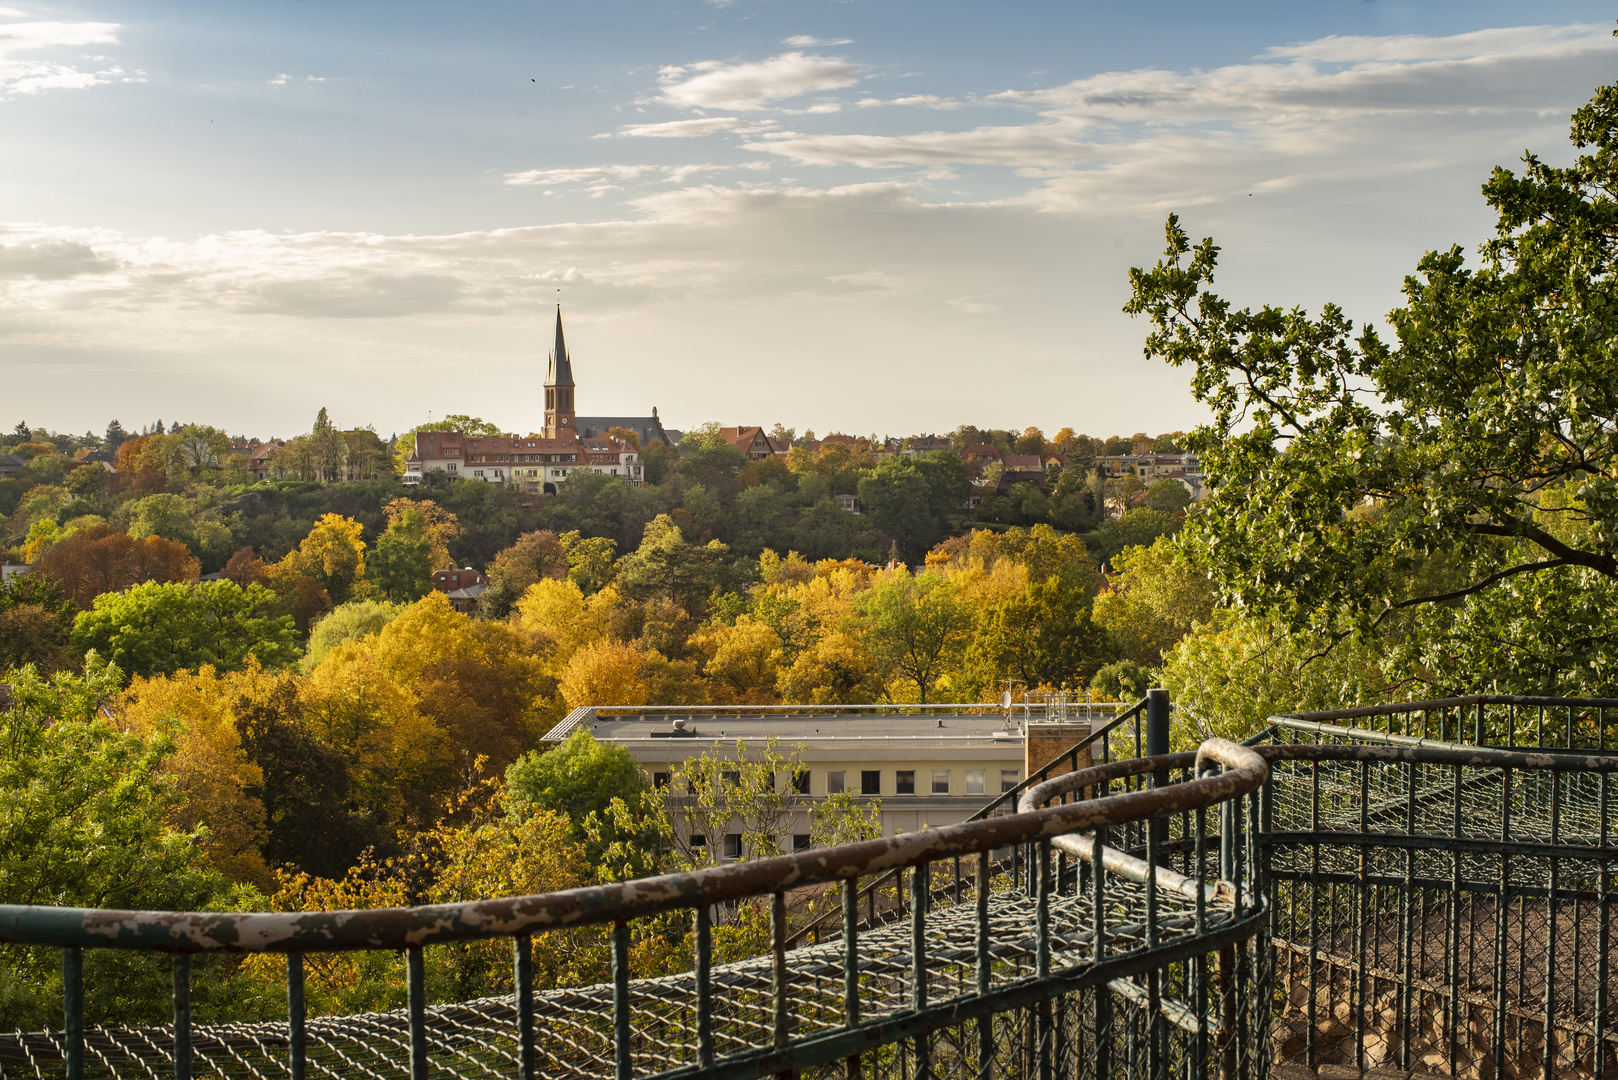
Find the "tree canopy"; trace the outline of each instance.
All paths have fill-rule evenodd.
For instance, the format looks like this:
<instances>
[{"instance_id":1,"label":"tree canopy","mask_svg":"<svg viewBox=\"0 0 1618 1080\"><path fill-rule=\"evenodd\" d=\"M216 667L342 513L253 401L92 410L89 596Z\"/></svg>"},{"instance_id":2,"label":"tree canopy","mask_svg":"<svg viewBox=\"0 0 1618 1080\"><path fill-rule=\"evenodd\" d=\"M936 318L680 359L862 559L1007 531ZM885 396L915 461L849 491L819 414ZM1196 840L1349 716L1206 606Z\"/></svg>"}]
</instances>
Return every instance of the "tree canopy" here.
<instances>
[{"instance_id":1,"label":"tree canopy","mask_svg":"<svg viewBox=\"0 0 1618 1080\"><path fill-rule=\"evenodd\" d=\"M1551 691L1618 688L1611 613L1618 590L1618 310L1612 301L1618 223L1618 88L1608 86L1572 116L1572 143L1584 152L1563 169L1527 154L1521 174L1497 167L1482 190L1497 222L1474 267L1459 247L1427 253L1404 283L1404 303L1388 315L1393 342L1328 303L1316 317L1300 309L1237 308L1211 291L1219 248L1209 238L1194 246L1176 217L1168 219L1166 255L1154 268L1131 271L1133 295L1125 310L1150 320L1146 354L1194 368L1193 393L1215 416L1189 438L1215 488L1206 512L1192 516L1185 539L1217 579L1224 599L1332 642L1396 628L1415 678L1445 684Z\"/></svg>"}]
</instances>

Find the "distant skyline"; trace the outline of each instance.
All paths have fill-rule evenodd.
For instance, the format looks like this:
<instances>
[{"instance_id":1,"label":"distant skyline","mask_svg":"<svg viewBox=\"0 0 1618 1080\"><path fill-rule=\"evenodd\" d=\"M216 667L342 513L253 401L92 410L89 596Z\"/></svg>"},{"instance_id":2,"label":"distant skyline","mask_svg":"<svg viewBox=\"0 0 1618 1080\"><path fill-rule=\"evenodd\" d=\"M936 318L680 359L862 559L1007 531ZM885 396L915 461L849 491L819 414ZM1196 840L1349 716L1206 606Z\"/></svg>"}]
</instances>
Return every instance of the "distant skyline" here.
<instances>
[{"instance_id":1,"label":"distant skyline","mask_svg":"<svg viewBox=\"0 0 1618 1080\"><path fill-rule=\"evenodd\" d=\"M655 406L671 428L709 421L897 435L957 427L1070 426L1095 435L1190 428L1203 418L1180 373L1140 355L1145 326L1122 315L1128 268L1157 260L1167 213L1223 246L1219 291L1238 305L1340 303L1356 321L1380 321L1424 250L1479 243L1493 223L1478 190L1495 164L1515 168L1524 149L1567 161L1567 116L1618 70L1610 4L1331 0L1315 3L969 3L908 0L425 4L0 2L0 426L26 422L67 431L180 418L262 437L305 431L322 405L341 427L372 424L384 435L451 413L472 413L520 433L542 426L542 386L557 289L561 288L582 413L639 416Z\"/></svg>"}]
</instances>

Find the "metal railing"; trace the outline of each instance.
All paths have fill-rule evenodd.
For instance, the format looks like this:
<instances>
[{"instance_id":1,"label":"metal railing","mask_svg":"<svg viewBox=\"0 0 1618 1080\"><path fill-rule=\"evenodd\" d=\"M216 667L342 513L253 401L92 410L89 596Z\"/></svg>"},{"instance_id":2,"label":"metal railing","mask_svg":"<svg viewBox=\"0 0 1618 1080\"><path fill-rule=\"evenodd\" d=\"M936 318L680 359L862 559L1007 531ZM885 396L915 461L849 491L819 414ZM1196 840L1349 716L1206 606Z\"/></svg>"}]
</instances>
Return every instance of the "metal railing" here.
<instances>
[{"instance_id":1,"label":"metal railing","mask_svg":"<svg viewBox=\"0 0 1618 1080\"><path fill-rule=\"evenodd\" d=\"M1273 1064L1438 1067L1457 1077L1618 1076L1618 1019L1611 982L1617 854L1609 824L1618 741L1605 723L1618 701L1485 697L1273 718L1251 747L1209 739L1198 753L1169 754L1167 696L1156 691L959 825L773 858L560 893L407 909L239 915L0 907L0 941L62 950L65 1018L62 1031L0 1036L0 1070L9 1075L155 1075L426 1076L756 1077L760 1075L1265 1078ZM172 954L174 1024L160 1029L85 1029L82 950L100 947ZM189 957L213 953L285 953L289 1010L286 1023L192 1025ZM311 953L365 949L402 950L409 1006L397 1013L321 1018L305 1016L302 958ZM514 995L441 1006L425 1000L432 947L489 938L512 939ZM533 953L549 933L596 925L609 936L613 979L595 987L536 988ZM631 923L671 916L690 932L691 970L653 978L631 974ZM723 965L712 962L716 909L736 901L767 910L768 943L759 956ZM789 896L825 888L838 897L837 922L821 921L807 943L787 925ZM904 904L861 916L880 884Z\"/></svg>"},{"instance_id":2,"label":"metal railing","mask_svg":"<svg viewBox=\"0 0 1618 1080\"><path fill-rule=\"evenodd\" d=\"M302 994L304 955L317 952L393 948L406 954L408 1075L425 1080L433 1058L452 1061L454 1073L547 1074L748 1076L828 1065L886 1067L896 1054L919 1069L934 1055L957 1055L981 1070L998 1050L992 1034L999 1017L1149 971L1253 935L1263 924L1258 901L1239 906L1239 883L1220 882L1197 901L1198 916L1158 920L1157 877L1117 871L1110 862L1084 879L1093 899L1080 899L1076 875L1053 872L1049 855L1060 837L1130 830L1153 816L1194 814L1255 791L1266 773L1262 760L1244 748L1215 742L1204 752L1228 771L1192 776L1193 757L1131 759L1083 769L1021 793L1053 804L927 831L685 873L543 895L404 909L313 913L189 914L0 906L0 941L63 950L64 1030L24 1047L35 1065L57 1046L63 1074L76 1080L87 1072L81 957L85 948L154 951L172 955L175 1019L161 1055L180 1077L191 1077L200 1053L212 1073L251 1056L250 1075L274 1059L290 1076L397 1073L399 1062L314 1037ZM289 1016L272 1036L236 1024L228 1039L204 1033L205 1053L190 1019L190 956L213 952L286 954ZM427 952L432 946L496 937L514 940L515 1009L469 1042L425 1001ZM862 931L858 917L845 917L838 943L788 952L785 900L790 889L834 885L849 916L862 880L898 871L909 895L909 925ZM589 989L535 994L531 950L546 932L588 925L611 927L613 978L607 998ZM683 977L631 980L630 921L687 910L693 930L694 968ZM765 956L718 972L710 962L715 905L757 898L769 904L771 946ZM996 889L989 870L992 851L1021 848L1029 858L1020 888ZM958 858L970 865L969 886L939 897L930 869ZM985 1030L974 1055L952 1034L971 1022ZM1170 766L1187 774L1182 783L1153 786ZM108 1050L97 1042L96 1060L106 1066ZM545 1007L546 1024L536 1024L536 1003Z\"/></svg>"}]
</instances>

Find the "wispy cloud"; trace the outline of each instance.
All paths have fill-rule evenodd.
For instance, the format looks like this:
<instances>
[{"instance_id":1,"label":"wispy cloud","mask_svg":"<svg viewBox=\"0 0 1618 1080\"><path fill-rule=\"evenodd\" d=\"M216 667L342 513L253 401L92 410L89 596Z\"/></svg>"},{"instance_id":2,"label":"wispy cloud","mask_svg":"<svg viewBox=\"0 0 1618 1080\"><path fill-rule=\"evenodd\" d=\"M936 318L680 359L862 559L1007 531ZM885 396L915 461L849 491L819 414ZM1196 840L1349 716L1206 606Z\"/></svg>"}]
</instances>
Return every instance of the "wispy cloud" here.
<instances>
[{"instance_id":1,"label":"wispy cloud","mask_svg":"<svg viewBox=\"0 0 1618 1080\"><path fill-rule=\"evenodd\" d=\"M820 38L809 35L797 35L783 39L782 44L792 48L804 48L837 46L853 43L853 39L841 38Z\"/></svg>"},{"instance_id":2,"label":"wispy cloud","mask_svg":"<svg viewBox=\"0 0 1618 1080\"><path fill-rule=\"evenodd\" d=\"M945 110L953 110L963 107L963 103L953 98L927 94L912 94L889 99L870 97L859 100L856 104L860 107L865 108L884 106L903 106Z\"/></svg>"},{"instance_id":3,"label":"wispy cloud","mask_svg":"<svg viewBox=\"0 0 1618 1080\"><path fill-rule=\"evenodd\" d=\"M598 135L594 138L629 137L685 138L703 137L742 125L743 121L736 117L704 117L706 118L625 125L616 132Z\"/></svg>"},{"instance_id":4,"label":"wispy cloud","mask_svg":"<svg viewBox=\"0 0 1618 1080\"><path fill-rule=\"evenodd\" d=\"M145 81L140 72L128 72L117 66L91 71L68 63L36 58L20 59L17 54L94 44L116 43L120 26L114 23L38 21L0 24L0 98L18 95L32 95L59 89L81 89L110 83Z\"/></svg>"},{"instance_id":5,"label":"wispy cloud","mask_svg":"<svg viewBox=\"0 0 1618 1080\"><path fill-rule=\"evenodd\" d=\"M718 60L664 67L658 74L663 102L686 108L738 110L757 110L779 101L809 93L838 89L858 83L866 71L864 66L842 58L817 56L793 50L758 62L727 64Z\"/></svg>"}]
</instances>

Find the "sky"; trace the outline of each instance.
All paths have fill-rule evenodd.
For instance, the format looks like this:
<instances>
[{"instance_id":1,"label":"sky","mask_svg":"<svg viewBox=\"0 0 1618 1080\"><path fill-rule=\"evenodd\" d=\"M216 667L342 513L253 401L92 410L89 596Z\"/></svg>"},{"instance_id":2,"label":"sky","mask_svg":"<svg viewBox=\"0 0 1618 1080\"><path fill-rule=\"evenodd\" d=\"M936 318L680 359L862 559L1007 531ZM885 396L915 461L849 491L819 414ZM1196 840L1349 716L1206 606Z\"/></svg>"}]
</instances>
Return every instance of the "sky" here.
<instances>
[{"instance_id":1,"label":"sky","mask_svg":"<svg viewBox=\"0 0 1618 1080\"><path fill-rule=\"evenodd\" d=\"M1425 250L1476 246L1493 226L1478 187L1529 149L1554 162L1569 160L1568 116L1618 70L1612 6L1578 1L1316 0L1310 3L883 0L592 0L588 3L259 0L34 3L0 0L0 420L75 432L183 420L260 438L304 432L322 406L338 424L394 432L459 412L523 433L541 427L546 353L560 297L583 415L658 415L678 429L709 421L881 435L1032 425L1104 435L1189 429L1206 415L1187 392L1188 374L1141 355L1146 326L1124 315L1129 268L1156 262L1169 213L1223 247L1216 290L1239 306L1340 304L1358 322L1380 322Z\"/></svg>"}]
</instances>

